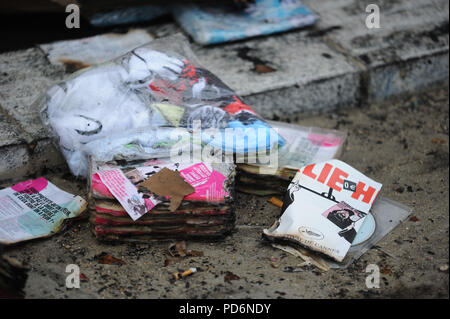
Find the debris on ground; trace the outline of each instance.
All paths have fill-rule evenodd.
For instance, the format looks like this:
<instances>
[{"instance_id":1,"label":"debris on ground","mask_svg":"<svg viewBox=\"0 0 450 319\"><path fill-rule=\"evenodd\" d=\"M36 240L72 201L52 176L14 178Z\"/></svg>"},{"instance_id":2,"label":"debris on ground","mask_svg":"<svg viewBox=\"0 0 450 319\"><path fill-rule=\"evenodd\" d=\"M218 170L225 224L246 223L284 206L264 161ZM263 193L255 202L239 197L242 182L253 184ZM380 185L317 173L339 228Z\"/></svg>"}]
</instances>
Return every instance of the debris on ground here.
<instances>
[{"instance_id":1,"label":"debris on ground","mask_svg":"<svg viewBox=\"0 0 450 319\"><path fill-rule=\"evenodd\" d=\"M264 64L256 64L255 67L255 72L260 73L267 73L274 72L277 70Z\"/></svg>"},{"instance_id":2,"label":"debris on ground","mask_svg":"<svg viewBox=\"0 0 450 319\"><path fill-rule=\"evenodd\" d=\"M273 244L271 245L275 248L280 249L292 255L300 258L305 262L308 264L311 264L315 266L319 269L325 272L329 270L329 267L327 263L320 257L313 254L312 254L305 249L301 247L297 247L295 248L290 246L277 244Z\"/></svg>"},{"instance_id":3,"label":"debris on ground","mask_svg":"<svg viewBox=\"0 0 450 319\"><path fill-rule=\"evenodd\" d=\"M226 271L224 277L224 282L232 283L230 282L234 280L239 280L240 278L239 276L229 271Z\"/></svg>"},{"instance_id":4,"label":"debris on ground","mask_svg":"<svg viewBox=\"0 0 450 319\"><path fill-rule=\"evenodd\" d=\"M126 264L125 261L124 261L113 256L104 252L102 252L102 253L94 257L97 261L97 262L101 264L116 265L124 265Z\"/></svg>"},{"instance_id":5,"label":"debris on ground","mask_svg":"<svg viewBox=\"0 0 450 319\"><path fill-rule=\"evenodd\" d=\"M173 273L173 277L175 281L176 280L182 279L193 274L197 272L197 268L193 267L194 268L190 268L182 272L177 272Z\"/></svg>"},{"instance_id":6,"label":"debris on ground","mask_svg":"<svg viewBox=\"0 0 450 319\"><path fill-rule=\"evenodd\" d=\"M180 241L182 242L173 243L169 245L167 252L164 266L166 267L170 265L171 264L176 263L182 260L186 257L201 257L204 255L202 251L193 250L189 249L186 248L186 242L184 241Z\"/></svg>"},{"instance_id":7,"label":"debris on ground","mask_svg":"<svg viewBox=\"0 0 450 319\"><path fill-rule=\"evenodd\" d=\"M439 266L439 271L444 272L448 272L449 268L449 266L450 265L447 264Z\"/></svg>"},{"instance_id":8,"label":"debris on ground","mask_svg":"<svg viewBox=\"0 0 450 319\"><path fill-rule=\"evenodd\" d=\"M203 256L203 252L189 249L186 248L186 244L185 240L180 242L174 243L169 246L168 250L169 254L173 257L187 257L185 256L192 257L199 257Z\"/></svg>"},{"instance_id":9,"label":"debris on ground","mask_svg":"<svg viewBox=\"0 0 450 319\"><path fill-rule=\"evenodd\" d=\"M305 269L295 267L287 266L283 268L283 272L292 273L299 272L303 272L304 270Z\"/></svg>"},{"instance_id":10,"label":"debris on ground","mask_svg":"<svg viewBox=\"0 0 450 319\"><path fill-rule=\"evenodd\" d=\"M392 269L386 266L387 267L383 267L380 269L380 273L384 275L388 275L392 274Z\"/></svg>"},{"instance_id":11,"label":"debris on ground","mask_svg":"<svg viewBox=\"0 0 450 319\"><path fill-rule=\"evenodd\" d=\"M165 258L164 263L164 267L170 266L170 265L178 262L182 260L184 258L178 257L174 257L166 255Z\"/></svg>"},{"instance_id":12,"label":"debris on ground","mask_svg":"<svg viewBox=\"0 0 450 319\"><path fill-rule=\"evenodd\" d=\"M83 198L68 193L60 189L46 179L42 177L37 179L25 181L8 188L0 190L0 244L11 244L33 239L50 236L64 229L70 219L80 217L87 207L87 203Z\"/></svg>"},{"instance_id":13,"label":"debris on ground","mask_svg":"<svg viewBox=\"0 0 450 319\"><path fill-rule=\"evenodd\" d=\"M268 201L269 202L276 206L280 208L284 205L283 204L282 200L279 199L275 197L271 197Z\"/></svg>"},{"instance_id":14,"label":"debris on ground","mask_svg":"<svg viewBox=\"0 0 450 319\"><path fill-rule=\"evenodd\" d=\"M88 282L89 280L87 276L85 274L81 273L80 274L80 280L83 282Z\"/></svg>"},{"instance_id":15,"label":"debris on ground","mask_svg":"<svg viewBox=\"0 0 450 319\"><path fill-rule=\"evenodd\" d=\"M432 141L433 144L445 144L447 143L446 140L445 140L441 138L433 138Z\"/></svg>"}]
</instances>

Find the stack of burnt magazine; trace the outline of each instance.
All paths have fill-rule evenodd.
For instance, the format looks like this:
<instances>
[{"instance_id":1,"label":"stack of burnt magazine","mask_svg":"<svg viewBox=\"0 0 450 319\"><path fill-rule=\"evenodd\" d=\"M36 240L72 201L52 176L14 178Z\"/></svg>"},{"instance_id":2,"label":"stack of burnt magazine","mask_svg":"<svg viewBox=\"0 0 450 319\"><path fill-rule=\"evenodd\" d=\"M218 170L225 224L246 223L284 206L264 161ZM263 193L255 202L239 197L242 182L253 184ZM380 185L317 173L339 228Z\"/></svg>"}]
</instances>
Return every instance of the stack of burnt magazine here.
<instances>
[{"instance_id":1,"label":"stack of burnt magazine","mask_svg":"<svg viewBox=\"0 0 450 319\"><path fill-rule=\"evenodd\" d=\"M99 240L148 241L166 239L222 239L233 230L235 222L235 213L232 205L234 194L235 165L231 163L212 163L196 162L187 164L171 162L167 159L158 159L122 162L115 161L105 162L100 162L90 159L90 190L89 197L90 219L92 230ZM119 186L119 192L114 186Z\"/></svg>"}]
</instances>

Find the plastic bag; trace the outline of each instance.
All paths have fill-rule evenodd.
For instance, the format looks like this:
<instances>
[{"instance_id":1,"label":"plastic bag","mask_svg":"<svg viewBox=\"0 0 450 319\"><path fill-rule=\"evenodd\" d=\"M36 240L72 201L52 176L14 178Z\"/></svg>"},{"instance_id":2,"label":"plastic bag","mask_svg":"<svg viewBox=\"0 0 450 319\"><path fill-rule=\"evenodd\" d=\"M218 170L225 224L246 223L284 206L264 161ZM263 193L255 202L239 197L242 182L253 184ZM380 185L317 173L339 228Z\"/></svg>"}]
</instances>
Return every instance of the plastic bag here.
<instances>
[{"instance_id":1,"label":"plastic bag","mask_svg":"<svg viewBox=\"0 0 450 319\"><path fill-rule=\"evenodd\" d=\"M73 74L69 79L50 88L42 98L37 101L41 109L42 120L59 146L73 174L79 176L87 176L89 155L103 154L100 160L111 160L116 154L117 149L124 150L130 143L139 147L123 152L131 156L142 153L143 149L154 146L160 142L170 142L160 148L169 151L170 144L178 139L178 135L170 134L171 128L183 128L191 132L198 124L200 129L219 129L215 134L210 133L202 135L202 142L211 143L211 137L221 149L236 151L232 141L245 139L245 131L236 129L231 139L221 140L225 128L262 128L257 134L241 152L250 149L266 150L283 143L282 139L231 89L212 73L201 67L182 34L153 41L109 62L85 69ZM159 128L168 128L166 132L159 134Z\"/></svg>"}]
</instances>

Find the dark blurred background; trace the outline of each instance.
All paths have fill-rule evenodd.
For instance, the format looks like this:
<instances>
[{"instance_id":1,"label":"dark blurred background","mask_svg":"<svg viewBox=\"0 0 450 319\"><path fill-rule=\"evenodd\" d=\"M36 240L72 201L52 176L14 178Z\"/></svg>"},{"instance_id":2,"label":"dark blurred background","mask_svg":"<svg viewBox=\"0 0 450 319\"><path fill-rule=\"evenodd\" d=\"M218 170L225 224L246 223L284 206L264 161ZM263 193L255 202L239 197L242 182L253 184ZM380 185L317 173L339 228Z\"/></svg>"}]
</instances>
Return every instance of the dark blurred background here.
<instances>
[{"instance_id":1,"label":"dark blurred background","mask_svg":"<svg viewBox=\"0 0 450 319\"><path fill-rule=\"evenodd\" d=\"M0 52L24 49L37 44L46 43L66 39L74 39L110 32L126 32L130 24L124 24L119 26L101 27L91 25L89 21L95 14L129 7L151 5L160 5L167 6L171 4L192 2L206 5L227 3L240 9L252 0L138 0L0 0L0 43ZM65 27L65 20L70 13L66 13L65 9L68 4L79 4L81 15L80 28L69 29ZM149 26L174 20L169 13L148 21L131 24L134 26Z\"/></svg>"}]
</instances>

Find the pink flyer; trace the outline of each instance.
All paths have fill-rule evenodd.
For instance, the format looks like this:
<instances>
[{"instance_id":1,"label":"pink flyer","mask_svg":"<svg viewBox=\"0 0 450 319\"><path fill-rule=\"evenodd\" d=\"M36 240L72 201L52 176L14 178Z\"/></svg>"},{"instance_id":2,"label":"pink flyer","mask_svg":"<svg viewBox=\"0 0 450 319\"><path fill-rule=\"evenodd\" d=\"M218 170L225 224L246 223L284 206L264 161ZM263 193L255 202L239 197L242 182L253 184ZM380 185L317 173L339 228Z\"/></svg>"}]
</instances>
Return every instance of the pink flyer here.
<instances>
[{"instance_id":1,"label":"pink flyer","mask_svg":"<svg viewBox=\"0 0 450 319\"><path fill-rule=\"evenodd\" d=\"M124 208L133 220L137 220L139 218L155 206L159 202L154 199L144 199L142 194L138 193L137 189L127 178L120 169L113 169L97 173L103 183L120 203Z\"/></svg>"}]
</instances>

